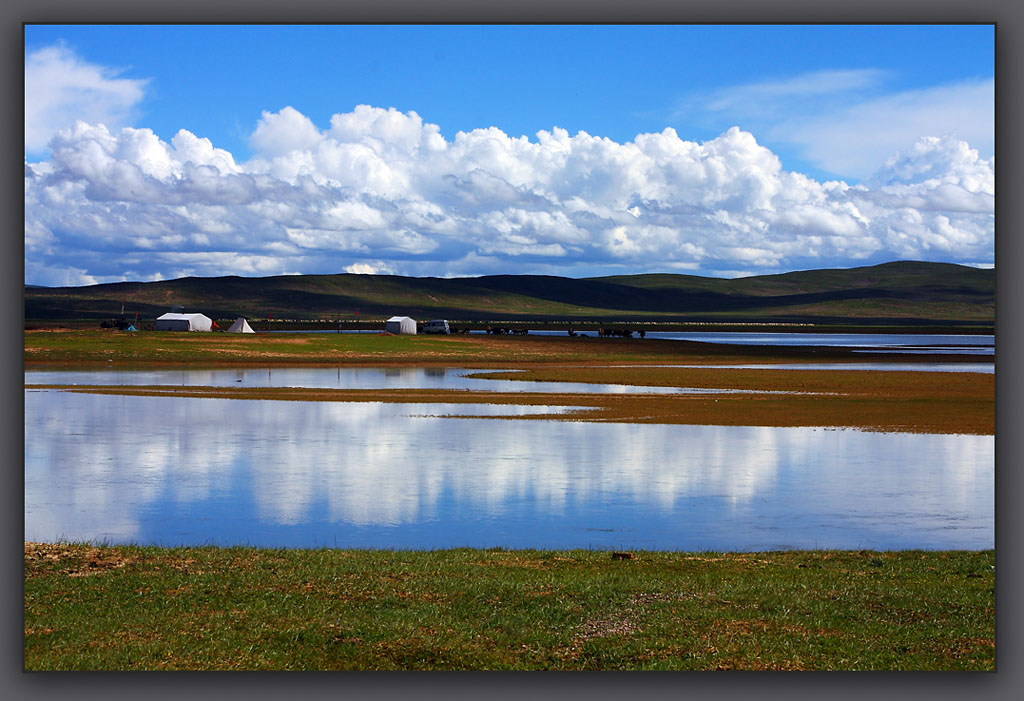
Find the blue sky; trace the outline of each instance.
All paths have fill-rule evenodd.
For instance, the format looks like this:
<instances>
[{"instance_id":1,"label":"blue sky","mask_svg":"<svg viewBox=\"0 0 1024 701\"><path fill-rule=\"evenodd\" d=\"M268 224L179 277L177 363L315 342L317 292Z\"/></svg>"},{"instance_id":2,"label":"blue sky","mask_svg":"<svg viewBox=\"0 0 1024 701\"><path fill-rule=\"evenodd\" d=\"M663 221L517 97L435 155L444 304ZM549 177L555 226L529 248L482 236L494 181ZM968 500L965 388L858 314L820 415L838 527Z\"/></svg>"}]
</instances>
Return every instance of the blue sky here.
<instances>
[{"instance_id":1,"label":"blue sky","mask_svg":"<svg viewBox=\"0 0 1024 701\"><path fill-rule=\"evenodd\" d=\"M904 257L992 265L994 221L982 200L994 198L994 127L994 29L991 25L857 26L376 26L28 25L26 29L26 160L33 185L26 184L26 281L51 284L215 274L233 252L247 274L357 271L433 275L538 272L576 276L659 270L730 276L806 267L841 267ZM242 234L267 207L280 211L284 203L266 201L267 187L218 203L209 192L191 206L183 192L196 192L187 164L217 169L220 191L257 175L294 190L305 173L324 191L302 205L252 234ZM393 149L389 139L415 139L409 129L438 134L445 148ZM134 168L150 195L125 195L110 178ZM213 147L203 156L171 144L181 130ZM136 217L170 230L132 236L119 222ZM538 132L565 130L569 144L541 148ZM104 131L65 132L55 153L51 137L78 121ZM159 142L134 151L124 145L145 131ZM43 202L53 206L58 181L66 188L59 213L43 213ZM663 134L665 143L637 145L638 134ZM101 169L82 160L97 149L107 154ZM698 176L686 168L708 166L713 155L723 162ZM349 115L341 132L331 127L335 115ZM339 157L360 177L339 174ZM448 182L429 180L447 167ZM126 262L119 268L110 261L113 250ZM231 154L213 163L213 151Z\"/></svg>"}]
</instances>

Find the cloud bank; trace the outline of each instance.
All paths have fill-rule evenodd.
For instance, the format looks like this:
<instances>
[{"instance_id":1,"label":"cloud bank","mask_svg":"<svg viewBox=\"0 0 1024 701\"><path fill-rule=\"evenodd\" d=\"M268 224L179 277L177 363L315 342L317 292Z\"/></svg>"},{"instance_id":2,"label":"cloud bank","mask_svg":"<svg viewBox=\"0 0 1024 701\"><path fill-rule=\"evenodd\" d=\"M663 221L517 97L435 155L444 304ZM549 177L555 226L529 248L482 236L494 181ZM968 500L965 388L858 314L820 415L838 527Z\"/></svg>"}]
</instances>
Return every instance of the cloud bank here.
<instances>
[{"instance_id":1,"label":"cloud bank","mask_svg":"<svg viewBox=\"0 0 1024 701\"><path fill-rule=\"evenodd\" d=\"M528 137L512 137L493 127L458 133L450 141L415 113L362 105L333 116L325 129L291 107L263 114L249 140L254 156L243 164L208 140L182 129L167 143L147 129L111 129L98 122L78 121L51 139L49 160L25 165L26 283L53 285L198 276L357 272L444 276L529 272L571 276L666 271L720 276L859 265L899 258L985 264L994 263L994 159L983 159L967 143L951 135L933 135L913 141L860 184L820 182L782 168L778 157L736 126L703 144L683 139L672 129L639 135L625 143L557 128Z\"/></svg>"}]
</instances>

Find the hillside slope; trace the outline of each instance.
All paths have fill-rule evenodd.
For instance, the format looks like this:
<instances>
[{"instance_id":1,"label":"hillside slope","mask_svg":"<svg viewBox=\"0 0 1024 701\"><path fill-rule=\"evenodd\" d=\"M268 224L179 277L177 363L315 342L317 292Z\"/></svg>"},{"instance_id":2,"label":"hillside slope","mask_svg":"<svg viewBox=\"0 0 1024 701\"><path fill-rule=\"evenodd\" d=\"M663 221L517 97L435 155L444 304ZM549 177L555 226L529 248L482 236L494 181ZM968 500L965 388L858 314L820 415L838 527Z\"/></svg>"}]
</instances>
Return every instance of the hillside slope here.
<instances>
[{"instance_id":1,"label":"hillside slope","mask_svg":"<svg viewBox=\"0 0 1024 701\"><path fill-rule=\"evenodd\" d=\"M995 300L995 271L941 263L897 262L861 268L816 270L728 280L676 274L650 274L579 279L530 275L505 275L450 279L348 274L302 276L191 278L146 283L130 282L63 288L25 287L25 321L109 319L124 309L128 316L150 321L175 306L225 319L240 315L260 319L377 319L400 313L421 318L441 317L459 320L555 320L574 319L680 321L700 320L818 322L852 320L876 321L887 320L994 324Z\"/></svg>"}]
</instances>

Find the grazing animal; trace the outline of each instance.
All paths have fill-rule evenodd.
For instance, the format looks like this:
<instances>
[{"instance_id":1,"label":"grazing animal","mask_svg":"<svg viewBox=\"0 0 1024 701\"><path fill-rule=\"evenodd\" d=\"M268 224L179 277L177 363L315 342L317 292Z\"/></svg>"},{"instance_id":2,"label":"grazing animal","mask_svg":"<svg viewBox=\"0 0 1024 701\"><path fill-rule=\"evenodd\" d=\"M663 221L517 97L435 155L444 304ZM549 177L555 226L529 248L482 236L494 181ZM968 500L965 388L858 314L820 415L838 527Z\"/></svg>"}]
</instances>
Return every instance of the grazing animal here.
<instances>
[{"instance_id":1,"label":"grazing animal","mask_svg":"<svg viewBox=\"0 0 1024 701\"><path fill-rule=\"evenodd\" d=\"M617 560L629 560L633 559L633 554L628 552L612 552L612 559Z\"/></svg>"}]
</instances>

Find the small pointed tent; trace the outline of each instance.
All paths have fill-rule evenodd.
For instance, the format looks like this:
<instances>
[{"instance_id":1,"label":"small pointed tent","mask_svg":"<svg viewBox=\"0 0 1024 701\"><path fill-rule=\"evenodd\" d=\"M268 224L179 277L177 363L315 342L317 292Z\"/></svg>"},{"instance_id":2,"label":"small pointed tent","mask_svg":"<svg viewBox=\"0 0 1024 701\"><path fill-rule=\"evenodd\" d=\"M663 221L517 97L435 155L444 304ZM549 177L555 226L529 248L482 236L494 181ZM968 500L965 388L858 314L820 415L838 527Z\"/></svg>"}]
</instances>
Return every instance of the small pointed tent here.
<instances>
[{"instance_id":1,"label":"small pointed tent","mask_svg":"<svg viewBox=\"0 0 1024 701\"><path fill-rule=\"evenodd\" d=\"M415 320L405 316L395 316L390 318L386 322L386 332L394 334L409 334L414 335L418 332Z\"/></svg>"},{"instance_id":2,"label":"small pointed tent","mask_svg":"<svg viewBox=\"0 0 1024 701\"><path fill-rule=\"evenodd\" d=\"M228 332L237 333L255 333L248 323L246 319L239 316L228 330Z\"/></svg>"},{"instance_id":3,"label":"small pointed tent","mask_svg":"<svg viewBox=\"0 0 1024 701\"><path fill-rule=\"evenodd\" d=\"M213 322L209 317L199 313L186 314L178 313L167 313L157 318L156 323L156 331L211 331Z\"/></svg>"}]
</instances>

